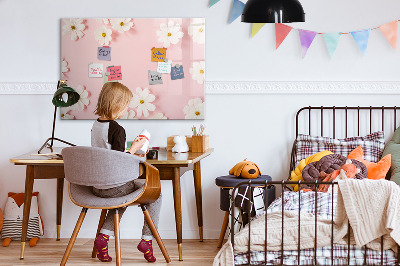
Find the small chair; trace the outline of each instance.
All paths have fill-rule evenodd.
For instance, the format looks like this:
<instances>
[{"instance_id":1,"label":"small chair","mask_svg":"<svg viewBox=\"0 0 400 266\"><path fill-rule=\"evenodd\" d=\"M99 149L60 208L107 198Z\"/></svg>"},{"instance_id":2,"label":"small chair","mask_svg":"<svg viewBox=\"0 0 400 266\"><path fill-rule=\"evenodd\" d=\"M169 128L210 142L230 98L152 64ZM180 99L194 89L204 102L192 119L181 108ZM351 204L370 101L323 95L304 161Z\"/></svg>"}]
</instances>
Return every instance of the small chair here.
<instances>
[{"instance_id":1,"label":"small chair","mask_svg":"<svg viewBox=\"0 0 400 266\"><path fill-rule=\"evenodd\" d=\"M132 170L132 165L137 164L140 159L137 157L123 152L92 147L75 147L63 148L62 153L64 164L65 179L69 181L69 196L73 203L81 207L82 210L63 257L60 265L65 265L67 261L88 209L102 209L96 236L97 237L104 222L106 215L108 209L117 209L114 218L116 265L121 265L120 233L118 208L131 205L140 205L146 219L167 263L171 262L170 258L151 217L145 205L153 202L158 199L161 192L161 187L159 173L157 169L151 165L145 162L141 163L137 175L145 178L143 188L125 196L114 198L103 198L95 196L91 190L91 186L117 185L124 182L128 182L135 174ZM95 248L93 248L92 257L95 258L96 254Z\"/></svg>"}]
</instances>

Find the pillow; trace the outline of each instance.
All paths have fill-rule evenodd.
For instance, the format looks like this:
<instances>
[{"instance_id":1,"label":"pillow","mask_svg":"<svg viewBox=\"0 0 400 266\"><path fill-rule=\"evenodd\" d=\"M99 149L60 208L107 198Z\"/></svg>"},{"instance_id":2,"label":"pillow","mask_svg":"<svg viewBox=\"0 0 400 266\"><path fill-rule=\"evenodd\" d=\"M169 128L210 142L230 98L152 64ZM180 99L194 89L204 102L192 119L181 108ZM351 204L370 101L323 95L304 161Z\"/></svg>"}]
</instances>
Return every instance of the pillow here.
<instances>
[{"instance_id":1,"label":"pillow","mask_svg":"<svg viewBox=\"0 0 400 266\"><path fill-rule=\"evenodd\" d=\"M396 184L400 185L400 127L398 128L397 128L393 135L392 139L388 142L383 152L383 156L389 154L391 154L391 167L388 174L390 176L390 180L395 182Z\"/></svg>"},{"instance_id":2,"label":"pillow","mask_svg":"<svg viewBox=\"0 0 400 266\"><path fill-rule=\"evenodd\" d=\"M377 131L379 132L372 133L363 137L354 137L342 139L335 139L327 137L321 137L299 134L296 140L296 145L295 149L296 153L295 164L296 165L303 159L311 155L321 151L328 150L336 154L340 154L346 156L354 149L358 146L362 147L364 151L364 159L371 162L378 162L381 157L384 147L384 135L383 131Z\"/></svg>"},{"instance_id":3,"label":"pillow","mask_svg":"<svg viewBox=\"0 0 400 266\"><path fill-rule=\"evenodd\" d=\"M373 179L375 180L384 179L389 170L389 169L391 165L391 154L388 154L382 158L379 162L375 163L368 161L363 159L363 149L359 146L353 150L348 156L349 159L354 159L360 161L366 165L368 172L368 179Z\"/></svg>"}]
</instances>

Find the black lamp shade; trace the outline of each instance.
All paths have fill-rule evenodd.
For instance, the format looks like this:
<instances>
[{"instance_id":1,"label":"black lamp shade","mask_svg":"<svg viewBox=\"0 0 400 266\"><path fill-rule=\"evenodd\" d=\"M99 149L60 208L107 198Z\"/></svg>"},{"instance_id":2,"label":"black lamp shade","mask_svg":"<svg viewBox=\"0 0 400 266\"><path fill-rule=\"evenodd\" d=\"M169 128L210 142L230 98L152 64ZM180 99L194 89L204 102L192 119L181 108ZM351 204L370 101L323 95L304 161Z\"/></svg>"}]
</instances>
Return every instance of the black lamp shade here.
<instances>
[{"instance_id":1,"label":"black lamp shade","mask_svg":"<svg viewBox=\"0 0 400 266\"><path fill-rule=\"evenodd\" d=\"M301 22L305 22L305 14L303 8L301 4L298 0L249 0L245 5L243 10L242 15L241 21L249 23L280 23Z\"/></svg>"},{"instance_id":2,"label":"black lamp shade","mask_svg":"<svg viewBox=\"0 0 400 266\"><path fill-rule=\"evenodd\" d=\"M80 95L73 89L64 84L61 84L58 90L54 93L52 101L53 105L57 107L68 107L73 105L79 101L80 97ZM67 94L68 97L65 100L67 101L64 101L63 96L63 94Z\"/></svg>"}]
</instances>

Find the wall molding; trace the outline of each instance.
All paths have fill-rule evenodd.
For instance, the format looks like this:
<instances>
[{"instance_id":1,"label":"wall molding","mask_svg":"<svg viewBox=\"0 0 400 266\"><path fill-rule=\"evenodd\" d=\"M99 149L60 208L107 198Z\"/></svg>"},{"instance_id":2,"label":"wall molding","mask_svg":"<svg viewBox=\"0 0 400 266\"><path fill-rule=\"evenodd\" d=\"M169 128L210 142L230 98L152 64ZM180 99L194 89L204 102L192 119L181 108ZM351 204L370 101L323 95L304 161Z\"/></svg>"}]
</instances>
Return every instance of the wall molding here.
<instances>
[{"instance_id":1,"label":"wall molding","mask_svg":"<svg viewBox=\"0 0 400 266\"><path fill-rule=\"evenodd\" d=\"M210 81L206 83L206 94L294 94L400 94L400 81L312 81L266 81L260 82L230 81ZM18 94L51 95L55 92L56 82L52 83L0 83L0 94Z\"/></svg>"}]
</instances>

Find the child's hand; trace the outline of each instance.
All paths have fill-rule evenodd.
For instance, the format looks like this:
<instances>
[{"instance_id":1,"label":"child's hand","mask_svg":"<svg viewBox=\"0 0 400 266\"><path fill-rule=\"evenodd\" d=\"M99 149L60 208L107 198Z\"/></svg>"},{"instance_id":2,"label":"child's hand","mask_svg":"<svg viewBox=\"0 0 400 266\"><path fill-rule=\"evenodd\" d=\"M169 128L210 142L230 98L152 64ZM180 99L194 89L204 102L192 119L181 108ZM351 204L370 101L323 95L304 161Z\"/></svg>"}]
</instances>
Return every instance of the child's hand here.
<instances>
[{"instance_id":1,"label":"child's hand","mask_svg":"<svg viewBox=\"0 0 400 266\"><path fill-rule=\"evenodd\" d=\"M131 147L129 150L129 151L131 154L135 154L136 152L137 151L144 145L147 140L144 138L142 138L136 137L134 141L132 142Z\"/></svg>"}]
</instances>

